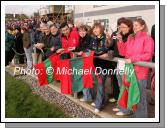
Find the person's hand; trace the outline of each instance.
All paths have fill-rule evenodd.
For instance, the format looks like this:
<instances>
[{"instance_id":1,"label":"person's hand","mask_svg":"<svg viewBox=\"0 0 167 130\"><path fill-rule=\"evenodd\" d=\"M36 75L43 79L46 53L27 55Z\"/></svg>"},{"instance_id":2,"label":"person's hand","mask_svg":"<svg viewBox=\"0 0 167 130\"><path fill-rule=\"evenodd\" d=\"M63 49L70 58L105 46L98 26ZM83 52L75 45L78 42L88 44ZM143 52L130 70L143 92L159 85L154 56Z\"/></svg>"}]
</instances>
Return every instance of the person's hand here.
<instances>
[{"instance_id":1,"label":"person's hand","mask_svg":"<svg viewBox=\"0 0 167 130\"><path fill-rule=\"evenodd\" d=\"M109 53L106 53L101 55L100 54L99 58L105 59L109 57L108 54Z\"/></svg>"},{"instance_id":2,"label":"person's hand","mask_svg":"<svg viewBox=\"0 0 167 130\"><path fill-rule=\"evenodd\" d=\"M75 54L79 55L77 56L81 56L83 53L83 51L81 51Z\"/></svg>"},{"instance_id":3,"label":"person's hand","mask_svg":"<svg viewBox=\"0 0 167 130\"><path fill-rule=\"evenodd\" d=\"M36 48L41 49L45 46L44 45L43 43L37 43L35 46Z\"/></svg>"},{"instance_id":4,"label":"person's hand","mask_svg":"<svg viewBox=\"0 0 167 130\"><path fill-rule=\"evenodd\" d=\"M45 46L44 45L43 43L40 43L38 47L41 49Z\"/></svg>"},{"instance_id":5,"label":"person's hand","mask_svg":"<svg viewBox=\"0 0 167 130\"><path fill-rule=\"evenodd\" d=\"M64 49L62 48L60 49L59 49L55 52L58 53L63 53L64 51Z\"/></svg>"},{"instance_id":6,"label":"person's hand","mask_svg":"<svg viewBox=\"0 0 167 130\"><path fill-rule=\"evenodd\" d=\"M53 52L54 51L54 47L51 47L50 50L51 51Z\"/></svg>"},{"instance_id":7,"label":"person's hand","mask_svg":"<svg viewBox=\"0 0 167 130\"><path fill-rule=\"evenodd\" d=\"M109 40L111 39L111 37L109 33L107 31L106 35L106 39Z\"/></svg>"},{"instance_id":8,"label":"person's hand","mask_svg":"<svg viewBox=\"0 0 167 130\"><path fill-rule=\"evenodd\" d=\"M125 59L125 63L129 64L132 63L131 59Z\"/></svg>"},{"instance_id":9,"label":"person's hand","mask_svg":"<svg viewBox=\"0 0 167 130\"><path fill-rule=\"evenodd\" d=\"M117 33L117 36L116 36L119 41L122 41L122 35L119 33Z\"/></svg>"},{"instance_id":10,"label":"person's hand","mask_svg":"<svg viewBox=\"0 0 167 130\"><path fill-rule=\"evenodd\" d=\"M37 48L38 45L36 44L32 45Z\"/></svg>"},{"instance_id":11,"label":"person's hand","mask_svg":"<svg viewBox=\"0 0 167 130\"><path fill-rule=\"evenodd\" d=\"M109 33L106 33L106 38L107 44L108 46L111 42L111 37Z\"/></svg>"},{"instance_id":12,"label":"person's hand","mask_svg":"<svg viewBox=\"0 0 167 130\"><path fill-rule=\"evenodd\" d=\"M70 47L69 46L68 51L72 51L75 50L75 47Z\"/></svg>"}]
</instances>

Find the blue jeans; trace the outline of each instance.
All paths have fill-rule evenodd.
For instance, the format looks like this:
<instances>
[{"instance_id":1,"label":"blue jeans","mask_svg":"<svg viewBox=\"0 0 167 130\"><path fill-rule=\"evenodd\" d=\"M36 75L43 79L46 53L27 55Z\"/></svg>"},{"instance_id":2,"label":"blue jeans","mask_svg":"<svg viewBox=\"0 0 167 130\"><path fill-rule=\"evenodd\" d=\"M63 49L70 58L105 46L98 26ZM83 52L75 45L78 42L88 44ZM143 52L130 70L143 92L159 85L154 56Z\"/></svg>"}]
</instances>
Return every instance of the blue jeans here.
<instances>
[{"instance_id":1,"label":"blue jeans","mask_svg":"<svg viewBox=\"0 0 167 130\"><path fill-rule=\"evenodd\" d=\"M92 89L90 88L84 88L83 91L83 99L86 101L92 101Z\"/></svg>"},{"instance_id":2,"label":"blue jeans","mask_svg":"<svg viewBox=\"0 0 167 130\"><path fill-rule=\"evenodd\" d=\"M30 47L27 49L28 48L24 48L25 53L27 61L27 69L32 69L33 67L32 53L32 46Z\"/></svg>"},{"instance_id":3,"label":"blue jeans","mask_svg":"<svg viewBox=\"0 0 167 130\"><path fill-rule=\"evenodd\" d=\"M138 80L138 83L139 87L138 85L140 92L140 100L138 104L137 103L137 108L135 112L135 117L138 118L147 118L148 117L147 108L147 103L146 99L147 95L146 94L147 80Z\"/></svg>"},{"instance_id":4,"label":"blue jeans","mask_svg":"<svg viewBox=\"0 0 167 130\"><path fill-rule=\"evenodd\" d=\"M119 111L122 112L125 114L129 114L133 111L120 107L120 106L117 107L121 110Z\"/></svg>"},{"instance_id":5,"label":"blue jeans","mask_svg":"<svg viewBox=\"0 0 167 130\"><path fill-rule=\"evenodd\" d=\"M107 75L101 75L102 80L102 84L98 84L97 88L97 92L95 102L95 108L100 109L104 106L105 100L105 87L104 89L105 85L105 82L107 78Z\"/></svg>"},{"instance_id":6,"label":"blue jeans","mask_svg":"<svg viewBox=\"0 0 167 130\"><path fill-rule=\"evenodd\" d=\"M122 86L122 75L121 74L119 74L119 72L118 72L118 74L116 74L116 76L118 81L119 89ZM119 71L119 70L118 70Z\"/></svg>"}]
</instances>

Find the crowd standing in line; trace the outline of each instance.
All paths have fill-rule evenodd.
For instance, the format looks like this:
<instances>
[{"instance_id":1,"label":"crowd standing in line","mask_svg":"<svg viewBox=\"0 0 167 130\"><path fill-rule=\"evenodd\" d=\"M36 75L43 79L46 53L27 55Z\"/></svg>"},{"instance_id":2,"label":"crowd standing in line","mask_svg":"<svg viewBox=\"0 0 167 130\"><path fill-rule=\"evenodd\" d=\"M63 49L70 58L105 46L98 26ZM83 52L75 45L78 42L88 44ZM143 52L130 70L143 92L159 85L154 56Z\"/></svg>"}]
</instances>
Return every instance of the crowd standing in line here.
<instances>
[{"instance_id":1,"label":"crowd standing in line","mask_svg":"<svg viewBox=\"0 0 167 130\"><path fill-rule=\"evenodd\" d=\"M67 59L71 57L69 52L75 52L77 56L81 56L83 52L86 52L90 50L94 50L94 55L101 58L94 58L94 67L100 67L103 69L117 69L117 63L115 62L104 60L108 55L108 51L112 51L112 56L114 57L125 58L125 63L131 63L141 61L146 61L151 62L154 55L155 25L153 26L152 31L152 37L148 34L148 30L146 22L142 19L136 19L135 21L122 17L117 20L117 30L111 34L105 31L104 27L99 23L95 23L92 27L83 24L77 25L70 24L66 22L61 23L56 23L52 18L46 19L34 20L25 22L23 21L6 24L5 45L5 66L9 65L13 58L17 57L20 65L26 63L28 69L33 69L33 65L40 63L46 59L54 53L61 54L61 59ZM95 112L100 112L108 101L113 103L117 101L120 91L122 84L122 75L118 74L111 75L101 74L102 84L95 86L96 90L92 89L85 88L83 91L83 98L80 99L80 101L85 102L92 102L91 105L95 107ZM148 117L147 106L146 93L146 89L148 78L149 68L136 65L134 65L134 69L140 91L140 101L137 107L135 114L136 117ZM116 112L116 115L121 116L130 114L134 113L131 110L126 109L116 106L110 109ZM105 85L107 77L111 78L113 88L113 92L110 92L112 96L108 96ZM152 94L154 97L154 84L152 84ZM64 51L68 48L68 52Z\"/></svg>"}]
</instances>

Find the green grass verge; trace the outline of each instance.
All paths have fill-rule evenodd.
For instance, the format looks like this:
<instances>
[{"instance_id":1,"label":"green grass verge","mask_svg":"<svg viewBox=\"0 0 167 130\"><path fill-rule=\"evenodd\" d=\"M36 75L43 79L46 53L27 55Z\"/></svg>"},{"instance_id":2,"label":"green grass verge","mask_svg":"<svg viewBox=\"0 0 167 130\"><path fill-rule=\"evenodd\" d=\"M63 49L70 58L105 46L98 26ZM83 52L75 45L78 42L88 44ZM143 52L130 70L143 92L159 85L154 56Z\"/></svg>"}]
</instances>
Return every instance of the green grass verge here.
<instances>
[{"instance_id":1,"label":"green grass verge","mask_svg":"<svg viewBox=\"0 0 167 130\"><path fill-rule=\"evenodd\" d=\"M6 118L61 118L68 117L61 109L54 104L52 104L43 100L40 96L32 94L31 90L28 84L27 84L21 80L18 80L14 78L7 73L6 72L5 79L5 114Z\"/></svg>"}]
</instances>

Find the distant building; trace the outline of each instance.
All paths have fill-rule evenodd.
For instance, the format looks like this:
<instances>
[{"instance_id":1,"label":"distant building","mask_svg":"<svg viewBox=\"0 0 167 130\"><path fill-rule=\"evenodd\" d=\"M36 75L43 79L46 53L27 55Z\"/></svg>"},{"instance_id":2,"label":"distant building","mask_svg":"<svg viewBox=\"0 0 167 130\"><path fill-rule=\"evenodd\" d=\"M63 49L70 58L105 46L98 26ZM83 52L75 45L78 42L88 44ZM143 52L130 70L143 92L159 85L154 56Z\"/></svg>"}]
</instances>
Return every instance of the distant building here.
<instances>
[{"instance_id":1,"label":"distant building","mask_svg":"<svg viewBox=\"0 0 167 130\"><path fill-rule=\"evenodd\" d=\"M74 7L74 5L65 5L65 13L71 13L73 11Z\"/></svg>"},{"instance_id":2,"label":"distant building","mask_svg":"<svg viewBox=\"0 0 167 130\"><path fill-rule=\"evenodd\" d=\"M39 15L41 16L49 14L49 7L47 6L41 6L39 10Z\"/></svg>"},{"instance_id":3,"label":"distant building","mask_svg":"<svg viewBox=\"0 0 167 130\"><path fill-rule=\"evenodd\" d=\"M35 17L39 16L39 12L34 12L34 17Z\"/></svg>"},{"instance_id":4,"label":"distant building","mask_svg":"<svg viewBox=\"0 0 167 130\"><path fill-rule=\"evenodd\" d=\"M56 15L64 13L63 14L65 13L65 6L63 5L50 5L48 6L41 6L41 8L39 10L39 14L40 16L52 14Z\"/></svg>"},{"instance_id":5,"label":"distant building","mask_svg":"<svg viewBox=\"0 0 167 130\"><path fill-rule=\"evenodd\" d=\"M75 6L69 5L51 5L47 6L41 6L41 8L39 10L39 14L42 18L42 16L46 16L50 17L50 16L55 18L57 22L60 22L61 23L65 21L72 22L73 18L72 19L73 15L72 16L73 12L73 7Z\"/></svg>"},{"instance_id":6,"label":"distant building","mask_svg":"<svg viewBox=\"0 0 167 130\"><path fill-rule=\"evenodd\" d=\"M122 17L127 17L133 20L139 17L143 18L146 22L149 30L149 34L151 32L151 28L154 23L155 25L155 6L153 5L114 5L78 5L74 6L74 20L77 21L79 20L83 22L88 25L92 26L94 22L100 22L104 25L105 29L111 32L111 28L114 30L112 31L116 30L118 17L119 18Z\"/></svg>"}]
</instances>

